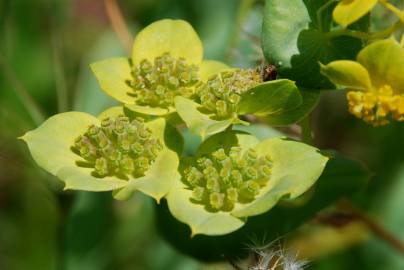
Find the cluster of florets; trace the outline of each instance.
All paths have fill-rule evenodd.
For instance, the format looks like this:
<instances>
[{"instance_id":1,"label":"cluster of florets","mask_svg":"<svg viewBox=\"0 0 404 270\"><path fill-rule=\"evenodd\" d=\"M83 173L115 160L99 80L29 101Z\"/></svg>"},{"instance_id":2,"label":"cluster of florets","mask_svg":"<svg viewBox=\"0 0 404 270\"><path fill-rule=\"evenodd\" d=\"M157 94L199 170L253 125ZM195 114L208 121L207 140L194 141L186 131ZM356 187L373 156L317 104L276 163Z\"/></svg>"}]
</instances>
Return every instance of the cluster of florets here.
<instances>
[{"instance_id":1,"label":"cluster of florets","mask_svg":"<svg viewBox=\"0 0 404 270\"><path fill-rule=\"evenodd\" d=\"M255 69L235 69L233 70L223 71L218 74L213 75L206 83L201 83L197 88L196 92L200 102L204 110L215 115L219 119L224 119L229 118L237 114L239 102L240 102L241 96L244 92L262 82L262 79L259 71Z\"/></svg>"},{"instance_id":2,"label":"cluster of florets","mask_svg":"<svg viewBox=\"0 0 404 270\"><path fill-rule=\"evenodd\" d=\"M243 153L242 149L238 147L232 147L228 153L221 148L212 153L210 157L202 157L198 159L195 166L191 166L184 171L186 183L193 191L191 202L200 203L205 205L207 210L216 211L231 211L234 207L236 203L247 203L253 201L258 194L261 188L266 185L271 176L272 160L269 155L258 157L256 150L250 149Z\"/></svg>"},{"instance_id":3,"label":"cluster of florets","mask_svg":"<svg viewBox=\"0 0 404 270\"><path fill-rule=\"evenodd\" d=\"M193 96L195 91L194 88L195 84L199 81L198 67L194 65L189 65L184 58L174 59L169 53L165 53L162 55L155 58L153 63L146 59L140 62L138 65L134 66L132 72L133 80L128 82L133 89L134 93L132 93L135 97L139 105L147 105L157 107L167 107L173 105L175 96L179 95L189 98Z\"/></svg>"},{"instance_id":4,"label":"cluster of florets","mask_svg":"<svg viewBox=\"0 0 404 270\"><path fill-rule=\"evenodd\" d=\"M347 96L349 108L349 111L354 115L375 126L381 126L389 123L389 118L399 121L404 121L404 94L400 95L394 93L392 88L388 85L384 85L376 91L363 92L353 91L348 92Z\"/></svg>"},{"instance_id":5,"label":"cluster of florets","mask_svg":"<svg viewBox=\"0 0 404 270\"><path fill-rule=\"evenodd\" d=\"M94 173L101 177L109 175L125 176L130 175L137 177L143 176L162 149L161 141L151 138L151 131L146 127L142 118L137 118L131 121L128 117L121 115L115 118L108 117L102 120L101 126L91 125L85 133L77 138L74 143L73 150L94 167Z\"/></svg>"}]
</instances>

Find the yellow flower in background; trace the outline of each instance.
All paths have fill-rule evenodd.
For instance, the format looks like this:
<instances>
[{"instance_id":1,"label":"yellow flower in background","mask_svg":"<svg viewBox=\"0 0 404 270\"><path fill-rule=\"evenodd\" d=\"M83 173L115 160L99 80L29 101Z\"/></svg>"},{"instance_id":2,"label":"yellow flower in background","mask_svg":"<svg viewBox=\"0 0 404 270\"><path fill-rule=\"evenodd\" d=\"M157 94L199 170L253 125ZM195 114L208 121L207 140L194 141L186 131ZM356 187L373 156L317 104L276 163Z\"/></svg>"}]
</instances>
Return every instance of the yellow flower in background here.
<instances>
[{"instance_id":1,"label":"yellow flower in background","mask_svg":"<svg viewBox=\"0 0 404 270\"><path fill-rule=\"evenodd\" d=\"M375 42L363 49L357 56L357 62L345 60L334 61L326 65L321 66L322 73L330 79L335 84L346 87L349 91L347 95L349 110L352 114L361 119L376 126L385 125L391 121L389 120L404 121L404 49L394 39L389 39Z\"/></svg>"},{"instance_id":2,"label":"yellow flower in background","mask_svg":"<svg viewBox=\"0 0 404 270\"><path fill-rule=\"evenodd\" d=\"M333 18L335 22L344 27L344 28L360 19L373 9L373 7L377 4L378 0L341 0L337 5L333 11Z\"/></svg>"},{"instance_id":3,"label":"yellow flower in background","mask_svg":"<svg viewBox=\"0 0 404 270\"><path fill-rule=\"evenodd\" d=\"M228 67L218 61L203 60L203 48L201 40L190 24L182 20L164 19L151 24L138 33L134 41L131 58L124 57L107 59L91 64L92 69L103 91L132 110L140 113L154 115L165 115L175 111L174 104L174 97L181 96L192 98L195 94L195 87L199 81L204 81L215 72Z\"/></svg>"}]
</instances>

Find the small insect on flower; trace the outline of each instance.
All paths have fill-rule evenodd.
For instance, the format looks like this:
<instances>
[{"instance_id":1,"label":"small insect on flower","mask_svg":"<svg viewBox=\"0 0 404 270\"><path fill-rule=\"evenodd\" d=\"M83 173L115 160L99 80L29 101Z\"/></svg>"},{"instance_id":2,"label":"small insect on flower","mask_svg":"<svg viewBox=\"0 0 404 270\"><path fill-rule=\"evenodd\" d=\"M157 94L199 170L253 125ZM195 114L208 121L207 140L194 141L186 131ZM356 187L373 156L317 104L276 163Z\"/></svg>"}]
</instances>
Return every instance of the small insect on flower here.
<instances>
[{"instance_id":1,"label":"small insect on flower","mask_svg":"<svg viewBox=\"0 0 404 270\"><path fill-rule=\"evenodd\" d=\"M262 79L264 82L274 80L276 80L278 74L277 69L275 65L266 65L268 66L263 66L261 69L261 75Z\"/></svg>"}]
</instances>

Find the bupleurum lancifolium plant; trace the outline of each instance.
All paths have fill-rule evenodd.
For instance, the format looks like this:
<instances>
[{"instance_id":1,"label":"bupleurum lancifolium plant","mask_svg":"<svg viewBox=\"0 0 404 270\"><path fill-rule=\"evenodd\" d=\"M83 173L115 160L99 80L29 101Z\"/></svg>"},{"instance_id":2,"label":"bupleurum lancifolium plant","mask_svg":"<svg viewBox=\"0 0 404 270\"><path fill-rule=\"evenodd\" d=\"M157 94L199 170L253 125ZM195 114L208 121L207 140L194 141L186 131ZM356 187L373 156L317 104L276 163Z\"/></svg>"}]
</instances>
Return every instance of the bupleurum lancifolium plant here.
<instances>
[{"instance_id":1,"label":"bupleurum lancifolium plant","mask_svg":"<svg viewBox=\"0 0 404 270\"><path fill-rule=\"evenodd\" d=\"M65 189L96 191L112 191L115 199L127 199L137 190L153 198L158 202L165 197L171 214L191 228L192 234L221 235L235 231L244 225L248 217L263 214L275 206L281 198L294 199L310 189L322 173L328 160L315 147L283 137L260 140L245 132L232 130L233 124L244 123L238 116L246 114L265 116L291 110L302 104L301 94L293 81L286 79L265 81L260 69L255 68L249 69L233 68L217 61L202 60L203 50L201 41L191 26L186 21L165 19L151 24L141 31L135 39L131 58L115 58L97 62L91 65L102 90L123 104L107 110L97 117L81 112L66 112L51 117L36 129L28 132L22 137L38 165L65 182ZM191 131L201 136L203 140L195 156L182 157L183 138L168 116L177 114Z\"/></svg>"}]
</instances>

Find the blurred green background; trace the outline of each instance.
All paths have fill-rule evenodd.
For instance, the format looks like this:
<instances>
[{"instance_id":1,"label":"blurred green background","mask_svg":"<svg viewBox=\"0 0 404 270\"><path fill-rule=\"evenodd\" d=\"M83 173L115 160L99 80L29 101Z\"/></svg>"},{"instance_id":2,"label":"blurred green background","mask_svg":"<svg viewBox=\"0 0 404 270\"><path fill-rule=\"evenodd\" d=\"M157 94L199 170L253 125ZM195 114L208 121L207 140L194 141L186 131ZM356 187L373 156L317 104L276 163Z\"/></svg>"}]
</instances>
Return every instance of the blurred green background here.
<instances>
[{"instance_id":1,"label":"blurred green background","mask_svg":"<svg viewBox=\"0 0 404 270\"><path fill-rule=\"evenodd\" d=\"M59 112L77 110L96 114L115 103L99 89L88 63L105 58L125 55L124 51L109 22L102 0L0 0L0 270L29 269L37 270L58 269L75 270L132 269L233 269L226 264L207 265L179 253L159 236L154 225L155 215L153 202L139 194L124 202L113 201L110 193L63 192L61 182L36 166L26 147L17 137L34 128L46 118ZM374 174L368 186L357 199L363 209L385 228L404 241L404 125L396 123L376 129L355 119L347 113L344 92L331 92L323 95L319 104L312 116L317 147L325 149L334 148L349 157L363 161ZM261 63L263 59L260 47L263 1L243 0L128 0L118 2L133 34L151 22L164 18L181 18L190 22L199 34L205 46L205 58L220 60L236 66L251 67ZM314 252L309 269L327 270L340 269L404 269L404 257L378 238L371 235L359 241L355 231L352 237L330 252ZM391 18L381 10L376 10L372 19L376 28L382 28Z\"/></svg>"}]
</instances>

